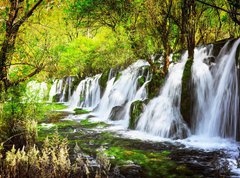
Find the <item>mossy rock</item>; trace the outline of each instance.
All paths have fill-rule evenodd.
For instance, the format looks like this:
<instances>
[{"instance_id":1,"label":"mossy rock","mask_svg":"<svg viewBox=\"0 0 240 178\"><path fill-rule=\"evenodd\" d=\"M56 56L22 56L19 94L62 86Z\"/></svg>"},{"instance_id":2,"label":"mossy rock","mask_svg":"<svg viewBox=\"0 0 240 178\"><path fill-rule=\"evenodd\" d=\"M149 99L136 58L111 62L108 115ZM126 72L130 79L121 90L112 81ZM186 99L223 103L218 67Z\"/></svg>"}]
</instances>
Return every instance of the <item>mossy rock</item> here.
<instances>
[{"instance_id":1,"label":"mossy rock","mask_svg":"<svg viewBox=\"0 0 240 178\"><path fill-rule=\"evenodd\" d=\"M142 67L139 71L140 77L138 77L137 82L138 82L137 85L138 90L148 79L149 71L149 66L146 66Z\"/></svg>"},{"instance_id":2,"label":"mossy rock","mask_svg":"<svg viewBox=\"0 0 240 178\"><path fill-rule=\"evenodd\" d=\"M151 99L155 97L159 94L160 89L163 85L165 81L165 77L162 76L164 75L162 75L160 70L156 71L158 72L152 74L152 76L151 80L147 85L147 90L149 98Z\"/></svg>"},{"instance_id":3,"label":"mossy rock","mask_svg":"<svg viewBox=\"0 0 240 178\"><path fill-rule=\"evenodd\" d=\"M72 77L75 79L73 79L71 87L71 94L73 94L73 93L77 88L77 87L79 84L81 80L82 79L75 76Z\"/></svg>"},{"instance_id":4,"label":"mossy rock","mask_svg":"<svg viewBox=\"0 0 240 178\"><path fill-rule=\"evenodd\" d=\"M69 115L69 113L60 111L49 111L51 112L47 112L45 115L45 119L40 122L55 123L60 121L60 119L62 119Z\"/></svg>"},{"instance_id":5,"label":"mossy rock","mask_svg":"<svg viewBox=\"0 0 240 178\"><path fill-rule=\"evenodd\" d=\"M87 114L91 112L89 111L78 108L76 108L75 110L74 108L74 113L75 111L74 115Z\"/></svg>"},{"instance_id":6,"label":"mossy rock","mask_svg":"<svg viewBox=\"0 0 240 178\"><path fill-rule=\"evenodd\" d=\"M138 100L134 102L133 102L130 107L130 114L129 129L135 129L139 120L141 113L143 112L144 106L145 105L143 101L139 100Z\"/></svg>"},{"instance_id":7,"label":"mossy rock","mask_svg":"<svg viewBox=\"0 0 240 178\"><path fill-rule=\"evenodd\" d=\"M119 120L123 119L123 118L125 114L124 109L124 105L122 106L116 106L112 108L109 118L111 120Z\"/></svg>"},{"instance_id":8,"label":"mossy rock","mask_svg":"<svg viewBox=\"0 0 240 178\"><path fill-rule=\"evenodd\" d=\"M190 127L191 123L192 107L192 94L191 77L191 68L193 63L193 59L188 59L188 61L186 63L182 78L182 86L181 103L181 113L188 126Z\"/></svg>"},{"instance_id":9,"label":"mossy rock","mask_svg":"<svg viewBox=\"0 0 240 178\"><path fill-rule=\"evenodd\" d=\"M240 44L237 48L236 55L235 60L236 58L236 64L238 67L239 70L240 66Z\"/></svg>"},{"instance_id":10,"label":"mossy rock","mask_svg":"<svg viewBox=\"0 0 240 178\"><path fill-rule=\"evenodd\" d=\"M101 76L99 80L99 86L100 84L101 91L104 91L107 85L108 78L109 74L110 71L108 70L106 71L104 71Z\"/></svg>"},{"instance_id":11,"label":"mossy rock","mask_svg":"<svg viewBox=\"0 0 240 178\"><path fill-rule=\"evenodd\" d=\"M138 78L138 88L139 88L144 84L146 80L145 76L142 76Z\"/></svg>"},{"instance_id":12,"label":"mossy rock","mask_svg":"<svg viewBox=\"0 0 240 178\"><path fill-rule=\"evenodd\" d=\"M119 81L119 79L121 76L122 75L121 72L117 72L114 82L115 83L118 79Z\"/></svg>"},{"instance_id":13,"label":"mossy rock","mask_svg":"<svg viewBox=\"0 0 240 178\"><path fill-rule=\"evenodd\" d=\"M59 102L61 96L59 95L61 94L57 94L53 96L52 101L53 102Z\"/></svg>"}]
</instances>

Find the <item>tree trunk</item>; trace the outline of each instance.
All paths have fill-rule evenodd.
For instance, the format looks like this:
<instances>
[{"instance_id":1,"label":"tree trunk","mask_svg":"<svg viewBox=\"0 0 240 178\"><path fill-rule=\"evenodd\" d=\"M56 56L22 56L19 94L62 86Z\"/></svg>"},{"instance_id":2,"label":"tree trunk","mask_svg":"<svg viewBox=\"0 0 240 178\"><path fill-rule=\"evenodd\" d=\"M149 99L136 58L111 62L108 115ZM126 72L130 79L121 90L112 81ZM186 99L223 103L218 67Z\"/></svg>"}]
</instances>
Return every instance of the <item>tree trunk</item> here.
<instances>
[{"instance_id":1,"label":"tree trunk","mask_svg":"<svg viewBox=\"0 0 240 178\"><path fill-rule=\"evenodd\" d=\"M163 48L165 48L164 51L165 49L164 60L165 60L164 63L164 74L166 75L168 73L168 69L170 64L170 46L168 44Z\"/></svg>"},{"instance_id":2,"label":"tree trunk","mask_svg":"<svg viewBox=\"0 0 240 178\"><path fill-rule=\"evenodd\" d=\"M8 70L10 66L11 62L11 56L13 52L15 44L19 29L24 22L31 16L36 8L40 5L43 0L38 0L32 7L28 12L26 12L20 19L19 11L22 7L21 2L17 1L10 1L10 7L8 15L8 18L6 22L6 29L4 37L4 40L1 46L0 53L0 91L1 93L3 89L7 90L7 88L18 83L26 80L27 78L32 76L39 72L39 68L38 68L24 78L19 80L12 83L9 81L8 76Z\"/></svg>"}]
</instances>

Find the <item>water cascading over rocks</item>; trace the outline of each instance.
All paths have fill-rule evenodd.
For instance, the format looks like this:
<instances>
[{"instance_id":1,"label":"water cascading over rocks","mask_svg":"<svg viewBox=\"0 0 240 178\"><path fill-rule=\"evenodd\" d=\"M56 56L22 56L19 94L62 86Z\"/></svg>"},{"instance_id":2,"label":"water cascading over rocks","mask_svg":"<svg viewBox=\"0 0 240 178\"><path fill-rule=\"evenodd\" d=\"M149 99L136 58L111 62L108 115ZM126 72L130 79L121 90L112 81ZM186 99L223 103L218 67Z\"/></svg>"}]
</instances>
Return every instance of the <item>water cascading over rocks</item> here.
<instances>
[{"instance_id":1,"label":"water cascading over rocks","mask_svg":"<svg viewBox=\"0 0 240 178\"><path fill-rule=\"evenodd\" d=\"M181 97L183 84L183 72L186 67L188 56L186 51L182 56L180 62L171 65L169 72L164 84L160 90L159 95L148 102L148 94L146 87L151 79L151 75L148 70L149 64L143 60L139 60L121 72L116 73L110 72L105 76L104 91L100 85L101 74L92 77L88 77L80 82L77 88L68 103L72 109L78 107L91 109L93 111L88 115L98 120L107 121L113 121L112 123L120 124L126 128L135 129L155 135L174 139L185 138L191 135L191 134L205 136L209 138L214 137L229 137L237 140L237 133L239 129L239 80L236 56L240 55L238 50L240 39L226 43L222 48L218 45L218 51L214 50L214 45L209 45L205 47L199 47L195 48L194 58L191 70L191 94L193 101L190 105L193 110L191 111L192 115L190 120L185 118L180 112L180 108L183 97ZM62 97L62 93L66 93L66 86L62 80L56 80L53 85L50 92L50 98L57 94ZM138 108L136 112L132 113L132 108ZM134 115L135 119L131 120L130 116ZM84 118L89 117L85 114Z\"/></svg>"},{"instance_id":2,"label":"water cascading over rocks","mask_svg":"<svg viewBox=\"0 0 240 178\"><path fill-rule=\"evenodd\" d=\"M49 94L49 101L52 102L59 102L63 103L68 101L70 98L72 94L72 85L75 78L74 76L69 76L62 79L58 79L54 80L54 81L51 87Z\"/></svg>"},{"instance_id":3,"label":"water cascading over rocks","mask_svg":"<svg viewBox=\"0 0 240 178\"><path fill-rule=\"evenodd\" d=\"M73 109L78 107L83 108L91 109L95 108L100 101L100 92L99 79L101 76L101 74L99 74L93 77L88 77L80 82L70 99L68 103L70 108L72 108Z\"/></svg>"},{"instance_id":4,"label":"water cascading over rocks","mask_svg":"<svg viewBox=\"0 0 240 178\"><path fill-rule=\"evenodd\" d=\"M169 75L164 85L159 94L159 96L150 101L146 108L141 116L137 125L137 130L139 130L163 137L174 138L184 138L188 136L190 132L187 127L182 118L180 111L181 87L181 82L183 70L188 56L186 52L182 57L181 62L174 65L169 69Z\"/></svg>"},{"instance_id":5,"label":"water cascading over rocks","mask_svg":"<svg viewBox=\"0 0 240 178\"><path fill-rule=\"evenodd\" d=\"M138 79L143 76L144 68L149 66L148 62L141 60L139 60L133 64L119 74L121 76L112 77L114 78L108 77L111 79L107 83L106 89L100 102L97 108L95 109L93 114L97 117L99 117L104 120L109 120L107 119L116 120L122 120L125 127L128 127L129 117L130 106L133 101L138 100L143 100L147 98L147 93L145 88L146 84L150 78L149 72L142 86L139 86ZM112 112L117 111L117 114Z\"/></svg>"},{"instance_id":6,"label":"water cascading over rocks","mask_svg":"<svg viewBox=\"0 0 240 178\"><path fill-rule=\"evenodd\" d=\"M195 96L194 100L196 104L194 106L194 115L193 130L194 134L207 136L208 137L213 137L217 136L222 137L229 137L237 140L237 128L239 116L239 91L237 70L236 61L236 55L237 49L240 43L240 38L233 43L229 41L225 44L219 53L215 58L215 62L206 62L208 56L200 56L194 59L194 62L192 68L193 80L195 91ZM211 57L211 49L209 54Z\"/></svg>"}]
</instances>

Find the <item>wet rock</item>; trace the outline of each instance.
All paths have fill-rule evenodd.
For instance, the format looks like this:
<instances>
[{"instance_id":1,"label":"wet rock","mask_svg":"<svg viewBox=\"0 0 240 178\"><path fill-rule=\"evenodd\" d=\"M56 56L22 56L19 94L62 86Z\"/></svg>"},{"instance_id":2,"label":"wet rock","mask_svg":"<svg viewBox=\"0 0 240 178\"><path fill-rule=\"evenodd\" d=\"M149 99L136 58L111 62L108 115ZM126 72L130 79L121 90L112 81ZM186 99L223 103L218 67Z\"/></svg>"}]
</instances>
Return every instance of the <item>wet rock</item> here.
<instances>
[{"instance_id":1,"label":"wet rock","mask_svg":"<svg viewBox=\"0 0 240 178\"><path fill-rule=\"evenodd\" d=\"M205 58L203 61L204 63L210 66L212 63L215 63L215 57L207 57L209 58Z\"/></svg>"},{"instance_id":2,"label":"wet rock","mask_svg":"<svg viewBox=\"0 0 240 178\"><path fill-rule=\"evenodd\" d=\"M191 120L193 112L193 86L191 78L192 78L191 69L193 63L193 59L188 59L188 60L185 65L184 72L183 70L182 83L182 88L181 101L181 105L180 110L183 117L189 128L191 125Z\"/></svg>"},{"instance_id":3,"label":"wet rock","mask_svg":"<svg viewBox=\"0 0 240 178\"><path fill-rule=\"evenodd\" d=\"M141 168L140 166L133 163L128 163L130 164L126 164L119 167L120 173L122 175L127 178L133 178L140 177L141 173Z\"/></svg>"},{"instance_id":4,"label":"wet rock","mask_svg":"<svg viewBox=\"0 0 240 178\"><path fill-rule=\"evenodd\" d=\"M129 127L127 128L131 129L135 129L139 120L140 116L143 111L145 105L143 101L139 100L138 100L134 102L133 102L130 107L130 116Z\"/></svg>"},{"instance_id":5,"label":"wet rock","mask_svg":"<svg viewBox=\"0 0 240 178\"><path fill-rule=\"evenodd\" d=\"M53 96L52 101L53 102L59 102L61 95L62 94L57 94Z\"/></svg>"},{"instance_id":6,"label":"wet rock","mask_svg":"<svg viewBox=\"0 0 240 178\"><path fill-rule=\"evenodd\" d=\"M123 119L125 113L124 110L124 105L122 106L116 106L112 108L109 118L111 120L119 120Z\"/></svg>"},{"instance_id":7,"label":"wet rock","mask_svg":"<svg viewBox=\"0 0 240 178\"><path fill-rule=\"evenodd\" d=\"M100 90L101 88L101 93L103 93L106 87L108 79L109 73L111 71L107 70L109 71L104 71L101 76L99 80Z\"/></svg>"}]
</instances>

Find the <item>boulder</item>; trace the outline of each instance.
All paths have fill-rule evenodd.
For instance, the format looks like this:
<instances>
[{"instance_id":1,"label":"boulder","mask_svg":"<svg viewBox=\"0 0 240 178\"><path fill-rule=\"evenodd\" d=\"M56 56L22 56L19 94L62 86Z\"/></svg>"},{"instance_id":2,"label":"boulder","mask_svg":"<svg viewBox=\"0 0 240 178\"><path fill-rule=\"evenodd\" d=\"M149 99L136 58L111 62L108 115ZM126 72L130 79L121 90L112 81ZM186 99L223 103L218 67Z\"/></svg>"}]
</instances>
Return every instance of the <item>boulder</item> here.
<instances>
[{"instance_id":1,"label":"boulder","mask_svg":"<svg viewBox=\"0 0 240 178\"><path fill-rule=\"evenodd\" d=\"M135 129L139 120L140 116L144 109L145 104L144 101L138 100L136 101L131 104L130 111L130 116L129 127L127 128L131 129Z\"/></svg>"},{"instance_id":2,"label":"boulder","mask_svg":"<svg viewBox=\"0 0 240 178\"><path fill-rule=\"evenodd\" d=\"M116 106L112 108L109 118L111 120L119 120L123 119L124 115L125 115L124 106L124 105L120 106Z\"/></svg>"}]
</instances>

